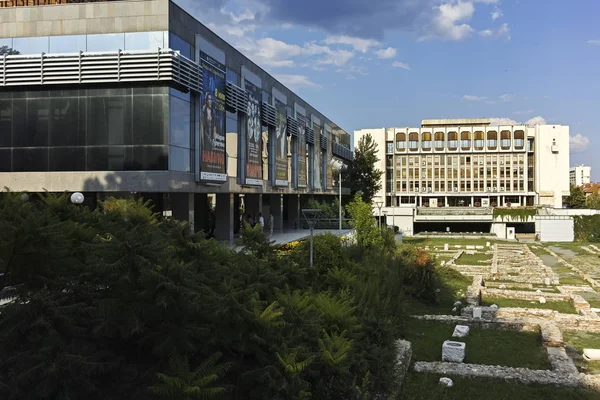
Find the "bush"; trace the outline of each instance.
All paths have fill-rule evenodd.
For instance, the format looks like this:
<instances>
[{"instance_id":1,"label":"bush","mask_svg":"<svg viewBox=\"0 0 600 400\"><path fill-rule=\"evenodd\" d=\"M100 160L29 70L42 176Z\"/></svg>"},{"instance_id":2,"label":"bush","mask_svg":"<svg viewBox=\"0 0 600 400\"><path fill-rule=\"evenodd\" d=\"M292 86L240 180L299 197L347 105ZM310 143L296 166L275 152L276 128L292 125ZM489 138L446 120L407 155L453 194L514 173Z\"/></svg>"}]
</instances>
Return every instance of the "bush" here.
<instances>
[{"instance_id":1,"label":"bush","mask_svg":"<svg viewBox=\"0 0 600 400\"><path fill-rule=\"evenodd\" d=\"M411 290L410 294L415 298L431 304L437 303L438 299L438 290L440 287L440 281L436 269L436 262L426 250L409 245L403 245L399 251L399 258L406 269L405 278L405 282Z\"/></svg>"},{"instance_id":2,"label":"bush","mask_svg":"<svg viewBox=\"0 0 600 400\"><path fill-rule=\"evenodd\" d=\"M600 215L594 215L590 216L576 216L574 219L574 228L575 240L580 241L592 242L596 243L600 242Z\"/></svg>"}]
</instances>

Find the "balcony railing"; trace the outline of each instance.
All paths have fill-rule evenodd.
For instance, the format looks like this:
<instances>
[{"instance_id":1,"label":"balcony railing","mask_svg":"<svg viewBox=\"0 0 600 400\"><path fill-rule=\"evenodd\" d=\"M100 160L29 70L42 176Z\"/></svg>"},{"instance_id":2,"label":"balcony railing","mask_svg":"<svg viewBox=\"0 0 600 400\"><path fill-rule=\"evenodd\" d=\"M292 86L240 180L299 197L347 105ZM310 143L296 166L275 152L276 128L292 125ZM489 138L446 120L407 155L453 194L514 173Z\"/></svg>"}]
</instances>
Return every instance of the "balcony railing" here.
<instances>
[{"instance_id":1,"label":"balcony railing","mask_svg":"<svg viewBox=\"0 0 600 400\"><path fill-rule=\"evenodd\" d=\"M132 82L173 82L195 92L202 92L202 75L200 66L176 51L169 49L158 49L153 51L80 52L76 53L52 54L10 55L0 56L0 87L78 84L98 84Z\"/></svg>"},{"instance_id":2,"label":"balcony railing","mask_svg":"<svg viewBox=\"0 0 600 400\"><path fill-rule=\"evenodd\" d=\"M488 215L493 215L493 207L438 207L440 208L432 207L417 207L417 215L426 216L458 216L469 215L473 216Z\"/></svg>"}]
</instances>

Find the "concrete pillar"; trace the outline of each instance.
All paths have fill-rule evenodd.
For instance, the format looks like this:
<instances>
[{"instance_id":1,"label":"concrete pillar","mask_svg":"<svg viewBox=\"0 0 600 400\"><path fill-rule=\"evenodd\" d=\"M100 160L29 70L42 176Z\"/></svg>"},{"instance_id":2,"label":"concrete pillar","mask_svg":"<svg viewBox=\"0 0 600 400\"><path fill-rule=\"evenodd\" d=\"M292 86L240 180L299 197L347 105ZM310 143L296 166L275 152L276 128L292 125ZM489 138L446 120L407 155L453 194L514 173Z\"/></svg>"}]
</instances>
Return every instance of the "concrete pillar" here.
<instances>
[{"instance_id":1,"label":"concrete pillar","mask_svg":"<svg viewBox=\"0 0 600 400\"><path fill-rule=\"evenodd\" d=\"M288 228L299 229L299 221L301 217L300 195L293 194L293 195L286 196L287 206L287 212Z\"/></svg>"},{"instance_id":2,"label":"concrete pillar","mask_svg":"<svg viewBox=\"0 0 600 400\"><path fill-rule=\"evenodd\" d=\"M283 231L283 194L271 194L269 200L270 208L270 212L274 217L274 231L279 232ZM268 215L263 215L265 218L265 222L269 221L268 220Z\"/></svg>"},{"instance_id":3,"label":"concrete pillar","mask_svg":"<svg viewBox=\"0 0 600 400\"><path fill-rule=\"evenodd\" d=\"M216 208L215 212L216 216L216 223L215 238L218 240L233 242L234 238L234 211L235 205L234 194L230 193L218 193L216 196Z\"/></svg>"},{"instance_id":4,"label":"concrete pillar","mask_svg":"<svg viewBox=\"0 0 600 400\"><path fill-rule=\"evenodd\" d=\"M195 218L194 205L194 193L171 193L171 202L173 213L173 218L183 222L187 222L189 225L191 230L194 231Z\"/></svg>"},{"instance_id":5,"label":"concrete pillar","mask_svg":"<svg viewBox=\"0 0 600 400\"><path fill-rule=\"evenodd\" d=\"M241 220L241 214L240 210L241 204L241 199L239 194L234 194L234 234L238 234L240 232Z\"/></svg>"},{"instance_id":6,"label":"concrete pillar","mask_svg":"<svg viewBox=\"0 0 600 400\"><path fill-rule=\"evenodd\" d=\"M210 206L207 194L201 193L194 195L195 222L194 226L196 231L202 231L208 233L210 228L209 223L209 216Z\"/></svg>"}]
</instances>

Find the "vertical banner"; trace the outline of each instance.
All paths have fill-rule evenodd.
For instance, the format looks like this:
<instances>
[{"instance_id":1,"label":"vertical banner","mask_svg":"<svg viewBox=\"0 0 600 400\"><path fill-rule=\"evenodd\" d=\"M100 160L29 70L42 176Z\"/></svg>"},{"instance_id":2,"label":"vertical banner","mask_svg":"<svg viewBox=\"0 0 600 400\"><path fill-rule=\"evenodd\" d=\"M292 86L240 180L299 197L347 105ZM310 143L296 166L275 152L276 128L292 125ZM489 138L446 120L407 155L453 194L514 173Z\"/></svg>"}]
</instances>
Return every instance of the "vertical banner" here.
<instances>
[{"instance_id":1,"label":"vertical banner","mask_svg":"<svg viewBox=\"0 0 600 400\"><path fill-rule=\"evenodd\" d=\"M287 155L288 151L287 146L287 114L286 105L278 99L275 99L275 107L278 112L278 116L276 130L276 154L275 177L275 186L288 186L288 162Z\"/></svg>"},{"instance_id":2,"label":"vertical banner","mask_svg":"<svg viewBox=\"0 0 600 400\"><path fill-rule=\"evenodd\" d=\"M303 118L298 118L299 131L298 142L298 160L297 164L298 176L298 188L306 188L308 183L308 176L306 157L306 123Z\"/></svg>"},{"instance_id":3,"label":"vertical banner","mask_svg":"<svg viewBox=\"0 0 600 400\"><path fill-rule=\"evenodd\" d=\"M262 130L260 112L260 107L261 89L249 81L245 79L245 89L248 94L248 100L246 114L246 134L247 138L246 153L246 175L245 183L248 185L262 185Z\"/></svg>"},{"instance_id":4,"label":"vertical banner","mask_svg":"<svg viewBox=\"0 0 600 400\"><path fill-rule=\"evenodd\" d=\"M225 66L204 53L200 52L203 81L203 89L201 97L201 141L200 145L201 153L200 178L202 181L223 182L227 181L225 134L225 117L226 89Z\"/></svg>"},{"instance_id":5,"label":"vertical banner","mask_svg":"<svg viewBox=\"0 0 600 400\"><path fill-rule=\"evenodd\" d=\"M326 152L327 158L327 165L326 169L327 173L327 179L326 183L327 189L332 189L333 187L333 168L332 163L333 159L332 148L332 134L330 130L328 133L327 131L327 148Z\"/></svg>"},{"instance_id":6,"label":"vertical banner","mask_svg":"<svg viewBox=\"0 0 600 400\"><path fill-rule=\"evenodd\" d=\"M322 190L322 180L321 178L323 169L322 168L322 150L320 145L321 131L321 127L317 125L313 125L314 132L315 138L314 152L313 167L313 190Z\"/></svg>"}]
</instances>

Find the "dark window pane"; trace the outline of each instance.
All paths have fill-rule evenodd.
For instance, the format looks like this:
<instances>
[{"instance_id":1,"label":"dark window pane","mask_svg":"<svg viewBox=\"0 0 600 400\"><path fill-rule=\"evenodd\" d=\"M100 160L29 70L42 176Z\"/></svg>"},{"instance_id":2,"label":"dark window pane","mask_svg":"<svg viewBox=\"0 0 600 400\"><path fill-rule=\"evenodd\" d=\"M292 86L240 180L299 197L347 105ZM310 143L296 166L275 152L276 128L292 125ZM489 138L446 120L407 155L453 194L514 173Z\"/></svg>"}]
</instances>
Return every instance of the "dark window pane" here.
<instances>
[{"instance_id":1,"label":"dark window pane","mask_svg":"<svg viewBox=\"0 0 600 400\"><path fill-rule=\"evenodd\" d=\"M131 144L131 96L124 96L122 97L92 97L88 98L88 112L87 141L87 145L112 145Z\"/></svg>"},{"instance_id":2,"label":"dark window pane","mask_svg":"<svg viewBox=\"0 0 600 400\"><path fill-rule=\"evenodd\" d=\"M87 147L86 158L86 171L104 171L108 169L108 147Z\"/></svg>"},{"instance_id":3,"label":"dark window pane","mask_svg":"<svg viewBox=\"0 0 600 400\"><path fill-rule=\"evenodd\" d=\"M25 149L17 148L13 148L13 172L23 172L44 171L48 171L48 148Z\"/></svg>"},{"instance_id":4,"label":"dark window pane","mask_svg":"<svg viewBox=\"0 0 600 400\"><path fill-rule=\"evenodd\" d=\"M118 33L114 34L93 34L87 35L87 52L110 51L116 51L120 49L123 50L124 48L124 33Z\"/></svg>"},{"instance_id":5,"label":"dark window pane","mask_svg":"<svg viewBox=\"0 0 600 400\"><path fill-rule=\"evenodd\" d=\"M86 51L86 35L66 35L64 36L51 36L49 39L49 53L75 53L81 51Z\"/></svg>"},{"instance_id":6,"label":"dark window pane","mask_svg":"<svg viewBox=\"0 0 600 400\"><path fill-rule=\"evenodd\" d=\"M191 172L190 159L191 154L189 149L182 148L173 146L169 146L169 170L187 172Z\"/></svg>"},{"instance_id":7,"label":"dark window pane","mask_svg":"<svg viewBox=\"0 0 600 400\"><path fill-rule=\"evenodd\" d=\"M169 144L185 148L189 148L191 144L190 137L191 122L190 117L190 103L184 101L176 97L170 96L170 108L169 106L170 113L169 119L170 123L170 137Z\"/></svg>"},{"instance_id":8,"label":"dark window pane","mask_svg":"<svg viewBox=\"0 0 600 400\"><path fill-rule=\"evenodd\" d=\"M49 47L49 37L23 37L21 38L13 38L13 49L18 51L21 54L35 54L48 53Z\"/></svg>"},{"instance_id":9,"label":"dark window pane","mask_svg":"<svg viewBox=\"0 0 600 400\"><path fill-rule=\"evenodd\" d=\"M133 97L133 110L132 114L133 122L133 144L166 144L166 131L165 127L166 113L165 101L167 97L165 96L138 95Z\"/></svg>"},{"instance_id":10,"label":"dark window pane","mask_svg":"<svg viewBox=\"0 0 600 400\"><path fill-rule=\"evenodd\" d=\"M191 45L186 42L177 36L171 33L169 36L169 48L180 51L181 55L191 59Z\"/></svg>"},{"instance_id":11,"label":"dark window pane","mask_svg":"<svg viewBox=\"0 0 600 400\"><path fill-rule=\"evenodd\" d=\"M11 172L12 153L12 149L0 149L0 172Z\"/></svg>"},{"instance_id":12,"label":"dark window pane","mask_svg":"<svg viewBox=\"0 0 600 400\"><path fill-rule=\"evenodd\" d=\"M128 169L133 170L167 170L167 146L133 146L133 161Z\"/></svg>"},{"instance_id":13,"label":"dark window pane","mask_svg":"<svg viewBox=\"0 0 600 400\"><path fill-rule=\"evenodd\" d=\"M80 128L79 119L80 114L79 99L74 97L53 97L50 99L51 121L50 146L81 146L85 145L85 130Z\"/></svg>"},{"instance_id":14,"label":"dark window pane","mask_svg":"<svg viewBox=\"0 0 600 400\"><path fill-rule=\"evenodd\" d=\"M126 147L118 146L110 146L108 149L108 166L107 170L114 171L121 171L126 169L127 161L132 157L128 157L128 153L130 153L131 149Z\"/></svg>"},{"instance_id":15,"label":"dark window pane","mask_svg":"<svg viewBox=\"0 0 600 400\"><path fill-rule=\"evenodd\" d=\"M12 147L12 100L0 100L0 147Z\"/></svg>"},{"instance_id":16,"label":"dark window pane","mask_svg":"<svg viewBox=\"0 0 600 400\"><path fill-rule=\"evenodd\" d=\"M57 148L50 148L49 159L49 171L81 171L85 170L85 147L65 148L55 147Z\"/></svg>"},{"instance_id":17,"label":"dark window pane","mask_svg":"<svg viewBox=\"0 0 600 400\"><path fill-rule=\"evenodd\" d=\"M40 147L48 145L49 127L49 100L46 98L35 98L26 100L14 100L14 115L15 123L13 129L13 145L16 147Z\"/></svg>"},{"instance_id":18,"label":"dark window pane","mask_svg":"<svg viewBox=\"0 0 600 400\"><path fill-rule=\"evenodd\" d=\"M125 33L125 50L156 50L159 48L164 48L163 39L163 34L162 30L157 32L143 32Z\"/></svg>"}]
</instances>

